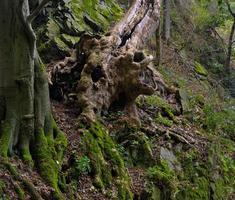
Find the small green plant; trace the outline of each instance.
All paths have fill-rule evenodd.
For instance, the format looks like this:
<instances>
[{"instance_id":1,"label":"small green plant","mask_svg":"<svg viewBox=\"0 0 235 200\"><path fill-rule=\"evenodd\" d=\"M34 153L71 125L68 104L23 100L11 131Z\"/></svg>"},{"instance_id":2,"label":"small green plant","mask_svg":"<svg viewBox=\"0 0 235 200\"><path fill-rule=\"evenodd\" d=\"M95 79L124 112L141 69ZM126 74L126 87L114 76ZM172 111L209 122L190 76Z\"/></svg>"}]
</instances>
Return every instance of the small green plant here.
<instances>
[{"instance_id":1,"label":"small green plant","mask_svg":"<svg viewBox=\"0 0 235 200\"><path fill-rule=\"evenodd\" d=\"M210 26L213 22L214 18L208 10L206 5L203 4L205 3L201 3L199 4L195 4L193 8L192 9L193 12L192 19L194 23L199 30L201 30L205 28Z\"/></svg>"},{"instance_id":2,"label":"small green plant","mask_svg":"<svg viewBox=\"0 0 235 200\"><path fill-rule=\"evenodd\" d=\"M80 176L81 175L86 175L90 173L91 171L90 160L87 156L83 156L81 157L77 160L75 162L75 167L76 175Z\"/></svg>"},{"instance_id":3,"label":"small green plant","mask_svg":"<svg viewBox=\"0 0 235 200\"><path fill-rule=\"evenodd\" d=\"M149 168L147 172L148 176L150 179L160 181L166 183L170 183L172 179L176 178L175 177L175 174L173 170L169 167L168 163L164 160L161 160L160 164L156 166L152 167Z\"/></svg>"},{"instance_id":4,"label":"small green plant","mask_svg":"<svg viewBox=\"0 0 235 200\"><path fill-rule=\"evenodd\" d=\"M116 148L120 154L120 155L124 155L126 150L125 151L125 147L120 144L118 144L117 143Z\"/></svg>"}]
</instances>

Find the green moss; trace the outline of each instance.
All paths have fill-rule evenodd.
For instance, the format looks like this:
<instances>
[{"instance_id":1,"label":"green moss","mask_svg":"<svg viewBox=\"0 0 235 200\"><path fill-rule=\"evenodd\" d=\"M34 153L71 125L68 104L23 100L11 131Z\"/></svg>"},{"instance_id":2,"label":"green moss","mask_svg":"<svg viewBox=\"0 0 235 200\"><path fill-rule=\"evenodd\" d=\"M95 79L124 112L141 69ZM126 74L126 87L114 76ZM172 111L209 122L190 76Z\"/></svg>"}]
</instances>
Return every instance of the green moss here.
<instances>
[{"instance_id":1,"label":"green moss","mask_svg":"<svg viewBox=\"0 0 235 200\"><path fill-rule=\"evenodd\" d=\"M172 183L176 181L176 176L174 170L171 169L168 164L167 161L163 160L161 160L159 165L157 165L153 167L148 168L147 175L148 173L149 178L155 181L158 181L162 183L167 185L171 186L176 183Z\"/></svg>"},{"instance_id":2,"label":"green moss","mask_svg":"<svg viewBox=\"0 0 235 200\"><path fill-rule=\"evenodd\" d=\"M20 175L19 175L15 166L11 165L8 161L4 161L4 163L3 163L14 179L19 180L20 179Z\"/></svg>"},{"instance_id":3,"label":"green moss","mask_svg":"<svg viewBox=\"0 0 235 200\"><path fill-rule=\"evenodd\" d=\"M32 199L39 200L43 200L41 196L37 191L35 188L35 187L29 180L25 179L24 180L23 178L22 183L24 187L29 193L31 195Z\"/></svg>"},{"instance_id":4,"label":"green moss","mask_svg":"<svg viewBox=\"0 0 235 200\"><path fill-rule=\"evenodd\" d=\"M69 52L71 50L69 48L60 37L56 37L55 36L54 41L59 49L66 52Z\"/></svg>"},{"instance_id":5,"label":"green moss","mask_svg":"<svg viewBox=\"0 0 235 200\"><path fill-rule=\"evenodd\" d=\"M58 177L57 176L58 171L58 167L54 160L52 159L52 155L46 138L42 129L36 134L35 139L35 157L38 163L37 162L39 169L40 173L45 180L53 187L58 190L57 181Z\"/></svg>"},{"instance_id":6,"label":"green moss","mask_svg":"<svg viewBox=\"0 0 235 200\"><path fill-rule=\"evenodd\" d=\"M234 137L235 129L235 111L229 107L229 108L224 107L224 108L220 105L218 105L206 104L203 109L204 115L204 116L201 121L207 131L213 134L217 133L218 135L222 135L226 137L231 139ZM222 109L218 110L218 107L222 107Z\"/></svg>"},{"instance_id":7,"label":"green moss","mask_svg":"<svg viewBox=\"0 0 235 200\"><path fill-rule=\"evenodd\" d=\"M34 156L37 163L38 169L42 177L54 188L56 193L57 199L63 199L63 198L58 187L58 174L60 170L62 157L63 157L63 153L65 148L67 144L67 141L65 137L62 132L57 129L53 130L56 131L54 142L50 137L46 137L43 130L41 129L36 133L35 137L35 141Z\"/></svg>"},{"instance_id":8,"label":"green moss","mask_svg":"<svg viewBox=\"0 0 235 200\"><path fill-rule=\"evenodd\" d=\"M156 95L151 95L153 96L149 96L145 98L145 101L147 105L157 107L161 109L162 114L166 116L170 119L174 120L175 116L174 118L175 109L164 99Z\"/></svg>"},{"instance_id":9,"label":"green moss","mask_svg":"<svg viewBox=\"0 0 235 200\"><path fill-rule=\"evenodd\" d=\"M101 28L102 26L103 31L106 31L111 22L116 20L119 19L122 14L122 9L121 9L116 1L107 0L102 4L100 4L99 0L82 1L78 0L71 0L66 6L70 8L72 10L75 21L79 24L79 26L77 25L78 29L80 29L80 31L87 30L89 31L91 27L88 26L84 21L83 16L86 16L98 26Z\"/></svg>"},{"instance_id":10,"label":"green moss","mask_svg":"<svg viewBox=\"0 0 235 200\"><path fill-rule=\"evenodd\" d=\"M18 199L20 200L24 200L25 198L24 190L19 186L20 185L15 184L15 190L18 195Z\"/></svg>"},{"instance_id":11,"label":"green moss","mask_svg":"<svg viewBox=\"0 0 235 200\"><path fill-rule=\"evenodd\" d=\"M184 185L181 189L180 187L180 192L177 194L176 199L181 200L181 199L185 199L204 200L209 200L209 181L204 177L196 177L193 181L192 183L184 184Z\"/></svg>"},{"instance_id":12,"label":"green moss","mask_svg":"<svg viewBox=\"0 0 235 200\"><path fill-rule=\"evenodd\" d=\"M72 47L77 43L80 41L80 37L72 36L66 34L62 34L61 37L62 41L69 46Z\"/></svg>"},{"instance_id":13,"label":"green moss","mask_svg":"<svg viewBox=\"0 0 235 200\"><path fill-rule=\"evenodd\" d=\"M198 75L208 76L208 72L200 63L196 62L195 63L195 69L196 73L200 74Z\"/></svg>"},{"instance_id":14,"label":"green moss","mask_svg":"<svg viewBox=\"0 0 235 200\"><path fill-rule=\"evenodd\" d=\"M7 157L8 149L10 144L8 143L10 143L11 131L12 127L11 127L10 123L6 122L3 122L0 127L0 156L7 158L5 157Z\"/></svg>"},{"instance_id":15,"label":"green moss","mask_svg":"<svg viewBox=\"0 0 235 200\"><path fill-rule=\"evenodd\" d=\"M166 161L162 159L159 164L153 167L148 168L147 173L150 180L154 181L154 182L158 187L163 188L161 192L161 197L163 197L163 199L174 199L178 189L178 186L179 182L176 174L174 170L170 168L167 162L168 161Z\"/></svg>"},{"instance_id":16,"label":"green moss","mask_svg":"<svg viewBox=\"0 0 235 200\"><path fill-rule=\"evenodd\" d=\"M30 165L33 166L33 160L31 154L29 150L29 148L25 148L21 149L21 155L23 160Z\"/></svg>"},{"instance_id":17,"label":"green moss","mask_svg":"<svg viewBox=\"0 0 235 200\"><path fill-rule=\"evenodd\" d=\"M162 125L170 127L173 125L173 121L168 119L168 118L163 117L160 112L159 114L158 112L158 116L155 121L156 121L156 123L162 124Z\"/></svg>"},{"instance_id":18,"label":"green moss","mask_svg":"<svg viewBox=\"0 0 235 200\"><path fill-rule=\"evenodd\" d=\"M130 191L130 181L125 167L124 162L117 149L116 150L116 145L111 138L108 133L106 129L99 123L94 123L89 129L85 131L85 136L84 134L83 141L84 149L91 162L91 172L94 177L94 185L97 187L102 189L107 187L113 182L117 183L118 189L118 195L119 199L131 199L132 195Z\"/></svg>"},{"instance_id":19,"label":"green moss","mask_svg":"<svg viewBox=\"0 0 235 200\"><path fill-rule=\"evenodd\" d=\"M210 136L210 143L208 143L207 157L200 155L200 151L193 149L189 151L185 152L180 152L179 156L181 157L182 171L178 178L180 182L176 199L197 199L195 200L207 199L211 196L212 199L232 199L233 195L234 195L235 181L233 177L235 176L235 162L233 158L234 152L235 154L234 144L231 140L219 138L220 137Z\"/></svg>"}]
</instances>

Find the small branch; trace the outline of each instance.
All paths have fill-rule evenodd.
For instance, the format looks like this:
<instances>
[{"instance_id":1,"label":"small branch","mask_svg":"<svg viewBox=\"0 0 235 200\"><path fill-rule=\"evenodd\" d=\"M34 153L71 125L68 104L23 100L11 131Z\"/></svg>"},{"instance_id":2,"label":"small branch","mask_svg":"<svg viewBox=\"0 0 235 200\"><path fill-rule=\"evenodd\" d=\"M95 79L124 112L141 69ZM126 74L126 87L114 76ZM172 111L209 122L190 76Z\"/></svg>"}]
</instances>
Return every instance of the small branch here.
<instances>
[{"instance_id":1,"label":"small branch","mask_svg":"<svg viewBox=\"0 0 235 200\"><path fill-rule=\"evenodd\" d=\"M233 17L234 18L235 18L235 14L232 10L231 6L228 0L226 0L226 2L228 9L230 13Z\"/></svg>"},{"instance_id":2,"label":"small branch","mask_svg":"<svg viewBox=\"0 0 235 200\"><path fill-rule=\"evenodd\" d=\"M42 0L42 2L38 5L36 9L34 10L33 11L27 18L27 20L29 23L33 23L32 22L39 14L46 4L50 2L52 0Z\"/></svg>"}]
</instances>

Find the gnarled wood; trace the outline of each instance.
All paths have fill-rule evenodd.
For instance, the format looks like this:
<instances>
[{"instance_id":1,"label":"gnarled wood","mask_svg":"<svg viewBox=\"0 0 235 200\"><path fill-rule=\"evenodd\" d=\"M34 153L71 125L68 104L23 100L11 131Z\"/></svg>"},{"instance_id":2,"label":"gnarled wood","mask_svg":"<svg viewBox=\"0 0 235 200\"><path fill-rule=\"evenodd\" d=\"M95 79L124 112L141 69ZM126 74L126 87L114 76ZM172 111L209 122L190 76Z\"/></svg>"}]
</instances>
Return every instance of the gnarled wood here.
<instances>
[{"instance_id":1,"label":"gnarled wood","mask_svg":"<svg viewBox=\"0 0 235 200\"><path fill-rule=\"evenodd\" d=\"M117 23L105 36L98 36L84 35L78 44L77 55L77 62L72 58L66 58L63 62L59 62L50 73L51 77L51 83L55 85L58 84L57 78L66 76L73 77L73 81L77 81L76 89L71 90L72 94L76 93L79 105L82 111L82 116L89 121L95 121L97 116L103 114L101 112L115 107L127 111L127 119L131 119L132 122L139 124L137 111L134 103L136 98L140 95L151 95L156 91L168 93L172 92L166 85L158 72L154 68L152 62L153 56L144 54L143 48L146 42L155 32L159 25L160 15L160 0L135 0L129 10L119 23ZM80 76L74 76L73 71L78 72ZM66 81L61 81L61 86ZM69 62L75 63L73 66Z\"/></svg>"},{"instance_id":2,"label":"gnarled wood","mask_svg":"<svg viewBox=\"0 0 235 200\"><path fill-rule=\"evenodd\" d=\"M85 55L86 63L81 74L81 78L77 85L78 100L80 105L82 108L82 115L90 120L94 121L97 114L100 114L102 110L106 110L110 108L110 106L116 103L123 107L134 119L137 119L137 114L134 105L135 99L141 94L151 95L156 89L157 85L155 79L156 74L151 66L152 56L146 56L141 50L147 40L155 31L159 24L160 6L160 0L136 0L127 13L119 23L111 29L109 33L102 37L84 37L80 45L80 53Z\"/></svg>"}]
</instances>

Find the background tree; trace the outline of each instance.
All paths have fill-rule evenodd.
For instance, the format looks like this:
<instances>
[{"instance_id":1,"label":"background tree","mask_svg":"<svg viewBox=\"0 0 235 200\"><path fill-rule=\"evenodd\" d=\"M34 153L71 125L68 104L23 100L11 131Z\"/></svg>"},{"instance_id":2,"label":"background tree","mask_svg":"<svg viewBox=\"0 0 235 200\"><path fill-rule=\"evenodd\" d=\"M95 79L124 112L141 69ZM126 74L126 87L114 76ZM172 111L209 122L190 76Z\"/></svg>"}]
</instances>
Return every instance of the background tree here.
<instances>
[{"instance_id":1,"label":"background tree","mask_svg":"<svg viewBox=\"0 0 235 200\"><path fill-rule=\"evenodd\" d=\"M164 40L167 42L169 41L171 32L170 29L171 31L171 20L170 13L171 11L170 6L170 2L171 4L170 0L163 0L163 35L162 35Z\"/></svg>"},{"instance_id":2,"label":"background tree","mask_svg":"<svg viewBox=\"0 0 235 200\"><path fill-rule=\"evenodd\" d=\"M228 74L229 74L231 70L230 69L231 58L232 54L232 50L234 42L233 37L234 39L235 25L235 13L232 8L231 3L227 0L225 2L227 6L229 13L231 16L233 21L230 33L228 44L227 56L225 66L225 68Z\"/></svg>"}]
</instances>

